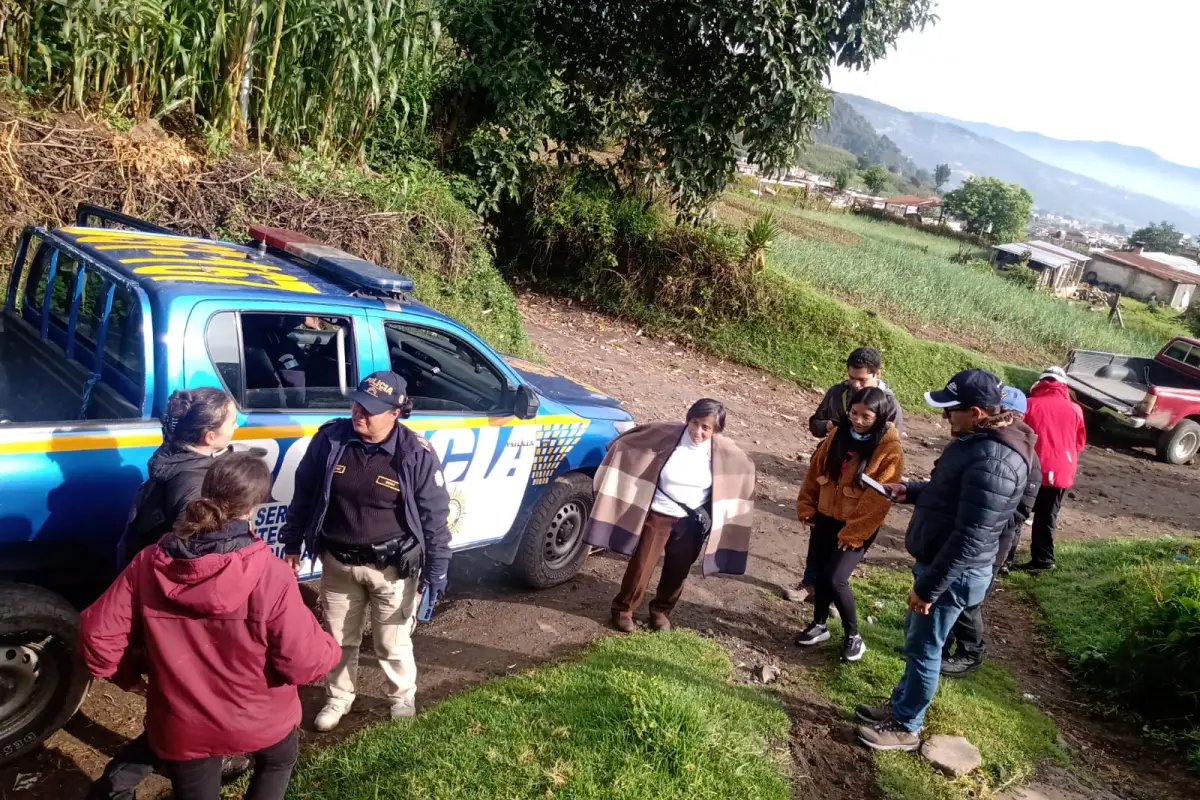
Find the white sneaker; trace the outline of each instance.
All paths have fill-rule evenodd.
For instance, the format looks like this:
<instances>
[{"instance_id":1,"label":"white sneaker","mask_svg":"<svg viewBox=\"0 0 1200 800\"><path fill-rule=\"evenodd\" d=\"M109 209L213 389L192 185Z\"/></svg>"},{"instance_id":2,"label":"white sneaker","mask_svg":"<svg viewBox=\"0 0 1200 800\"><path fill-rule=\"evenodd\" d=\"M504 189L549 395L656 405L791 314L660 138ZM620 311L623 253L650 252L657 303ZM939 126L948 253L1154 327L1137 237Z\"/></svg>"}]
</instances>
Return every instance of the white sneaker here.
<instances>
[{"instance_id":1,"label":"white sneaker","mask_svg":"<svg viewBox=\"0 0 1200 800\"><path fill-rule=\"evenodd\" d=\"M391 719L411 718L416 715L415 701L403 699L394 701L391 706L390 711Z\"/></svg>"},{"instance_id":2,"label":"white sneaker","mask_svg":"<svg viewBox=\"0 0 1200 800\"><path fill-rule=\"evenodd\" d=\"M342 718L349 709L349 706L343 704L335 701L328 701L317 715L314 721L314 728L320 732L326 732L331 731L336 728Z\"/></svg>"}]
</instances>

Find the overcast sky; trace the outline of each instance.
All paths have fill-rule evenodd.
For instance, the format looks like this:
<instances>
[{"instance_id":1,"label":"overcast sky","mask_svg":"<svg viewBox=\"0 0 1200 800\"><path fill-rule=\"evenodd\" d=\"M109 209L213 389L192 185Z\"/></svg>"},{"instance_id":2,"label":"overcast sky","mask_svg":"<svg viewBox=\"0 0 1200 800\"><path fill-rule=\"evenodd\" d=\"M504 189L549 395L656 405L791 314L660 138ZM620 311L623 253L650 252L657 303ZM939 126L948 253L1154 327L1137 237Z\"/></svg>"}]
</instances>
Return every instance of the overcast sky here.
<instances>
[{"instance_id":1,"label":"overcast sky","mask_svg":"<svg viewBox=\"0 0 1200 800\"><path fill-rule=\"evenodd\" d=\"M935 112L961 119L1032 131L1063 139L1104 140L1145 147L1174 162L1200 167L1200 11L1200 0L937 0L938 24L901 37L897 49L867 73L835 70L831 80L834 90L861 95L909 111Z\"/></svg>"}]
</instances>

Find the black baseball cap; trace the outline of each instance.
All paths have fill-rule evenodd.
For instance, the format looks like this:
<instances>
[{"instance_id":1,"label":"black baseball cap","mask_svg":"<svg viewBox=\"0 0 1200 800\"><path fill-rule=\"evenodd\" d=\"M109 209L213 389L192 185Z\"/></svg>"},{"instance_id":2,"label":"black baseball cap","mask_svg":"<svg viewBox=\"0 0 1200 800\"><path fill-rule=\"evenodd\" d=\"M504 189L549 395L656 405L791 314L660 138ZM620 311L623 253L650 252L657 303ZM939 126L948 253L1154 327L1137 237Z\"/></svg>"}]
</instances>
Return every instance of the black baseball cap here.
<instances>
[{"instance_id":1,"label":"black baseball cap","mask_svg":"<svg viewBox=\"0 0 1200 800\"><path fill-rule=\"evenodd\" d=\"M987 370L979 369L969 369L958 373L953 377L943 390L927 392L925 398L928 404L937 408L996 408L1002 405L1003 384L997 376Z\"/></svg>"},{"instance_id":2,"label":"black baseball cap","mask_svg":"<svg viewBox=\"0 0 1200 800\"><path fill-rule=\"evenodd\" d=\"M372 416L382 414L400 408L406 399L407 386L405 379L396 373L389 371L378 371L366 377L350 395L350 399L359 404Z\"/></svg>"}]
</instances>

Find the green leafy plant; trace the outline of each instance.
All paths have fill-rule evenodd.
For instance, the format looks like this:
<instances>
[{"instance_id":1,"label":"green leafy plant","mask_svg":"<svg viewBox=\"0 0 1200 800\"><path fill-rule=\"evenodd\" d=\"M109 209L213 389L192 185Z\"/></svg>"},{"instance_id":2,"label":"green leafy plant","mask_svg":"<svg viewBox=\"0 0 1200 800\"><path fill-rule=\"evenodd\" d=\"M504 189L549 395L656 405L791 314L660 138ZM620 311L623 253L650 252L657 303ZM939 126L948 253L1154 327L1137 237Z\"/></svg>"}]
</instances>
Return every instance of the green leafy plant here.
<instances>
[{"instance_id":1,"label":"green leafy plant","mask_svg":"<svg viewBox=\"0 0 1200 800\"><path fill-rule=\"evenodd\" d=\"M745 228L745 257L754 267L757 272L765 269L767 252L779 237L783 234L783 230L772 212L768 211L759 216Z\"/></svg>"},{"instance_id":2,"label":"green leafy plant","mask_svg":"<svg viewBox=\"0 0 1200 800\"><path fill-rule=\"evenodd\" d=\"M992 177L970 177L958 188L946 194L943 202L946 213L962 221L969 232L977 234L987 234L994 241L1008 241L1019 238L1024 231L1032 210L1033 198L1031 192L1016 184L1009 184Z\"/></svg>"}]
</instances>

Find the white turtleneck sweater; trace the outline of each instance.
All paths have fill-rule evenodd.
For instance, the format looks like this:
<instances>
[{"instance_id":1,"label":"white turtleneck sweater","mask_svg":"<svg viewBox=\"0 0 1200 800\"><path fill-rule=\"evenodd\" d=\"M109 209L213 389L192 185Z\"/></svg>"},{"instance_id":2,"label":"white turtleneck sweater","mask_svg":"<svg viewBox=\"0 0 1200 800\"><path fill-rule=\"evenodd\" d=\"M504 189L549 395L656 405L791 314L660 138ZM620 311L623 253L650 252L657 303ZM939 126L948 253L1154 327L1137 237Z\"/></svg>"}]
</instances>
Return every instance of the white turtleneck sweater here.
<instances>
[{"instance_id":1,"label":"white turtleneck sweater","mask_svg":"<svg viewBox=\"0 0 1200 800\"><path fill-rule=\"evenodd\" d=\"M711 439L701 444L695 443L686 428L678 445L663 467L650 510L673 517L686 517L686 511L664 494L663 489L674 499L694 509L701 507L710 500L712 485L712 469L711 462L712 444Z\"/></svg>"}]
</instances>

